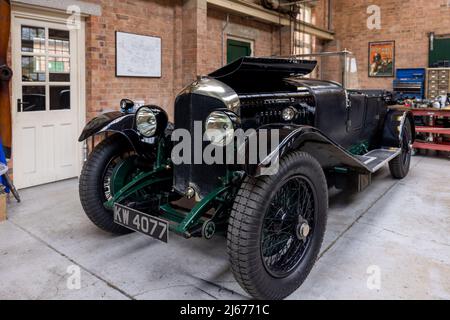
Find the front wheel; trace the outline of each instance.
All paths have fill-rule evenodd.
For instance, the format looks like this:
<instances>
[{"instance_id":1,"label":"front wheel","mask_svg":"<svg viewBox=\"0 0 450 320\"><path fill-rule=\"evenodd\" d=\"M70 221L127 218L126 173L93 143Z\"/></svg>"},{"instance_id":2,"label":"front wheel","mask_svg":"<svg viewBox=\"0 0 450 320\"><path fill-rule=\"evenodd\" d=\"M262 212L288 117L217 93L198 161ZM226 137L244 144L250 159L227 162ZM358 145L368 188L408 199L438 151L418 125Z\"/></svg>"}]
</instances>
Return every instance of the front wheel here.
<instances>
[{"instance_id":1,"label":"front wheel","mask_svg":"<svg viewBox=\"0 0 450 320\"><path fill-rule=\"evenodd\" d=\"M227 238L227 246L233 273L240 285L253 297L259 299L283 299L296 290L304 281L315 263L321 247L326 226L328 202L328 195L326 179L320 164L308 154L303 152L293 152L282 158L278 172L273 175L254 178L246 177L236 197L230 217Z\"/></svg>"},{"instance_id":2,"label":"front wheel","mask_svg":"<svg viewBox=\"0 0 450 320\"><path fill-rule=\"evenodd\" d=\"M97 145L92 152L84 165L80 176L79 185L79 194L82 206L87 216L96 226L105 231L116 234L126 234L132 231L113 222L113 211L105 207L104 203L112 197L111 176L115 167L123 160L132 156L131 147L123 136L116 134L107 138Z\"/></svg>"}]
</instances>

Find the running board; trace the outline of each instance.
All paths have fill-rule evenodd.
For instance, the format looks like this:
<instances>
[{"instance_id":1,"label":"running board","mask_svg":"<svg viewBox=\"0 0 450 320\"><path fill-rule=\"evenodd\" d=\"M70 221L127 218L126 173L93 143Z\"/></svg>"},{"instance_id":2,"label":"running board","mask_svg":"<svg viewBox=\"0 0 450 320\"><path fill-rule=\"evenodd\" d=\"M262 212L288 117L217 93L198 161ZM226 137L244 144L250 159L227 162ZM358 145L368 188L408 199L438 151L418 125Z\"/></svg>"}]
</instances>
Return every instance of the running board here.
<instances>
[{"instance_id":1,"label":"running board","mask_svg":"<svg viewBox=\"0 0 450 320\"><path fill-rule=\"evenodd\" d=\"M375 149L371 151L366 154L358 156L354 157L359 160L371 173L374 173L401 153L401 148L391 148L387 149Z\"/></svg>"},{"instance_id":2,"label":"running board","mask_svg":"<svg viewBox=\"0 0 450 320\"><path fill-rule=\"evenodd\" d=\"M371 175L377 171L394 158L401 154L401 148L390 148L388 149L376 149L371 151L366 154L352 157L359 163L361 167L364 167L367 171L363 173L361 172L354 172L350 174L342 174L341 175L337 174L334 182L337 189L351 189L358 192L363 190L370 185L372 180Z\"/></svg>"}]
</instances>

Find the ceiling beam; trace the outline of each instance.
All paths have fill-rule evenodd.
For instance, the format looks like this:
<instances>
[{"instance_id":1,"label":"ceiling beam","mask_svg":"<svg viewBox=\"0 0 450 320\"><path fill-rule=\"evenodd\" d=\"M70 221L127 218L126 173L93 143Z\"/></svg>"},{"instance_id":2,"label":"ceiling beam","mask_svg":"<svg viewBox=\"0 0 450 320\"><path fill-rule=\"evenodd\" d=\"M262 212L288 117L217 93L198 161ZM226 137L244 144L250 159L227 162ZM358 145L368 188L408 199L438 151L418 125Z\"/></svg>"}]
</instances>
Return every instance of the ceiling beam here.
<instances>
[{"instance_id":1,"label":"ceiling beam","mask_svg":"<svg viewBox=\"0 0 450 320\"><path fill-rule=\"evenodd\" d=\"M291 24L289 18L285 15L280 16L277 12L263 8L263 7L256 4L240 0L207 0L208 5L212 6L231 13L243 16L251 17L257 20L268 23L284 26L290 26ZM325 40L334 40L334 33L325 29L320 28L314 25L300 21L300 27L301 31Z\"/></svg>"}]
</instances>

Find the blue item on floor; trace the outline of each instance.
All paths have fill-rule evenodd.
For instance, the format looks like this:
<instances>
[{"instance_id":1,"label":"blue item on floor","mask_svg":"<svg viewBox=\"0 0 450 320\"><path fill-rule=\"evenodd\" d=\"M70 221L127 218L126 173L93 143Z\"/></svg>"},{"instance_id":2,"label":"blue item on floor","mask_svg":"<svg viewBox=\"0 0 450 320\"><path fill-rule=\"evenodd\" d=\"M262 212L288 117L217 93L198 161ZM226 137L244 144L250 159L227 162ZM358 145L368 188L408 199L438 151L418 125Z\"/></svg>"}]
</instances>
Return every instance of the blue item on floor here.
<instances>
[{"instance_id":1,"label":"blue item on floor","mask_svg":"<svg viewBox=\"0 0 450 320\"><path fill-rule=\"evenodd\" d=\"M6 167L7 163L6 158L3 148L3 145L1 139L0 140L0 163L4 164ZM0 183L5 186L5 190L8 194L10 191L8 185L5 180L4 176L2 174L0 177Z\"/></svg>"}]
</instances>

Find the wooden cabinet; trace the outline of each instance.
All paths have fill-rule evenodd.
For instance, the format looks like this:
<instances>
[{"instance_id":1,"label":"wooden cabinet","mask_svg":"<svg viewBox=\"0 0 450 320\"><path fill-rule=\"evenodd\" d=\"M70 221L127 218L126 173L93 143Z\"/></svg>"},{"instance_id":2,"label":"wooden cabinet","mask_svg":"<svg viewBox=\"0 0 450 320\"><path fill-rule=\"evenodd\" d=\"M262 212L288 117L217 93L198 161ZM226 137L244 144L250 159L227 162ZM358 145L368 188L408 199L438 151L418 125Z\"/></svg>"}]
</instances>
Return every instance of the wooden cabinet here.
<instances>
[{"instance_id":1,"label":"wooden cabinet","mask_svg":"<svg viewBox=\"0 0 450 320\"><path fill-rule=\"evenodd\" d=\"M437 97L442 95L446 95L450 93L450 68L427 68L426 89L426 99L433 99Z\"/></svg>"}]
</instances>

